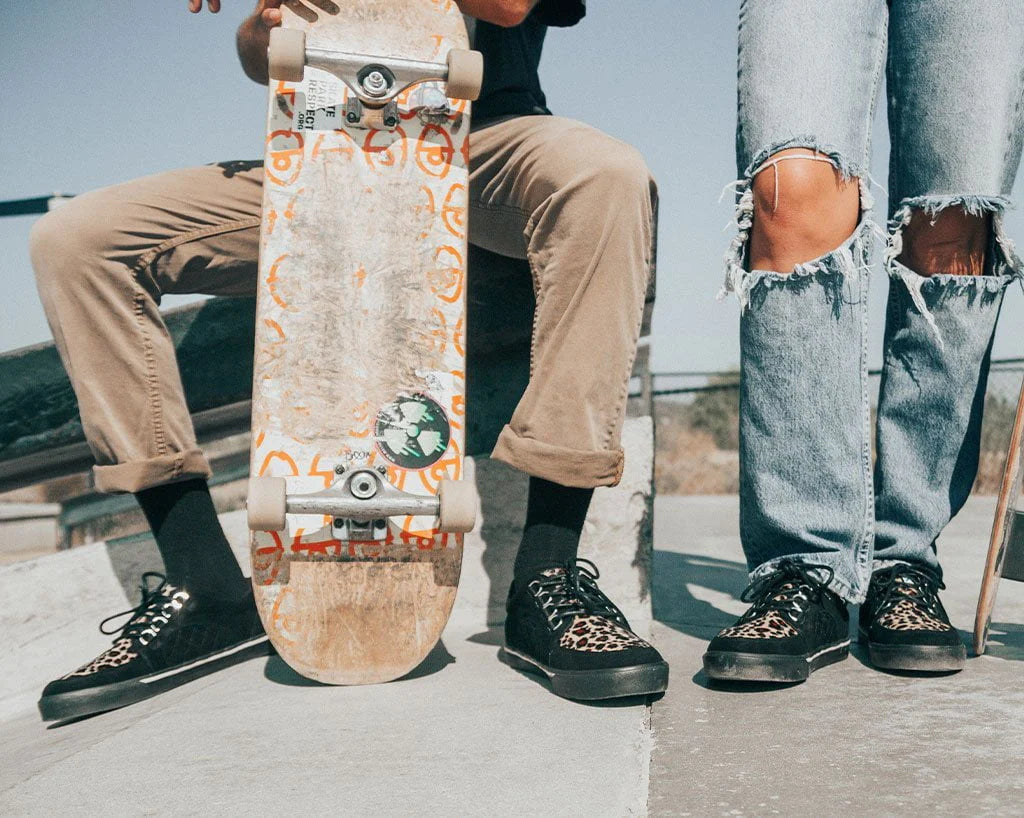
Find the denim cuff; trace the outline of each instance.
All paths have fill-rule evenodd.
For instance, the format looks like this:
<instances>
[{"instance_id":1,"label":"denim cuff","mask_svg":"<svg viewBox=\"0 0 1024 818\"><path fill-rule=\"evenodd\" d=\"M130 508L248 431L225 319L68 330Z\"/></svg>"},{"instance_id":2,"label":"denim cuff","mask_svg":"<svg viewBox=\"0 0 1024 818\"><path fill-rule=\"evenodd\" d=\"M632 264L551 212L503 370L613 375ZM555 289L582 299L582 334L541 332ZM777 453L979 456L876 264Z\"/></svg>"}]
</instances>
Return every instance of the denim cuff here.
<instances>
[{"instance_id":1,"label":"denim cuff","mask_svg":"<svg viewBox=\"0 0 1024 818\"><path fill-rule=\"evenodd\" d=\"M793 554L775 558L758 566L750 572L749 577L751 582L773 572L784 561L798 562L806 567L821 566L829 568L834 572L828 584L828 588L850 604L859 604L864 601L872 569L867 563L859 564L855 568L851 566L850 554L843 552L823 553ZM823 581L825 578L824 572L816 572Z\"/></svg>"}]
</instances>

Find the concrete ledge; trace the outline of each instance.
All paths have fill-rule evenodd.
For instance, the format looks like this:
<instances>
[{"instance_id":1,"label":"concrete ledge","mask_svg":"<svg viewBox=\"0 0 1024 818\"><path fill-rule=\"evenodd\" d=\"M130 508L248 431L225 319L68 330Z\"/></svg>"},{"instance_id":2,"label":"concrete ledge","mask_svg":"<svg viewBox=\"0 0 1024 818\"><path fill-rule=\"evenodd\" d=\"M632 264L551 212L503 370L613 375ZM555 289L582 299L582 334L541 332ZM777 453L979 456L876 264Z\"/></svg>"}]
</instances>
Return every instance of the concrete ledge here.
<instances>
[{"instance_id":1,"label":"concrete ledge","mask_svg":"<svg viewBox=\"0 0 1024 818\"><path fill-rule=\"evenodd\" d=\"M111 640L96 630L103 617L135 605L140 572L160 568L159 554L148 535L88 545L0 569L0 668L0 814L34 815L157 814L281 814L412 815L435 814L476 815L549 814L564 816L645 815L652 744L649 709L642 699L586 706L552 697L542 682L501 665L497 657L505 594L521 526L527 478L495 461L479 459L467 462L484 498L481 521L468 539L456 609L442 639L425 663L402 681L370 687L330 688L301 679L277 658L250 661L137 705L50 729L40 722L34 706L43 685L102 651ZM649 418L629 419L625 433L628 465L620 487L598 490L586 527L583 554L595 559L603 571L601 583L642 633L650 628L652 426ZM241 566L249 564L244 511L221 516ZM190 798L182 800L181 782L187 782Z\"/></svg>"},{"instance_id":2,"label":"concrete ledge","mask_svg":"<svg viewBox=\"0 0 1024 818\"><path fill-rule=\"evenodd\" d=\"M97 623L107 615L137 604L139 578L144 570L161 570L160 557L150 536L142 535L105 543L97 543L0 568L0 631L6 637L0 644L0 666L18 668L18 672L0 674L0 715L32 705L42 685L107 647L110 638L97 633ZM593 559L602 570L601 585L640 632L646 631L651 618L650 587L653 432L651 418L630 418L625 427L626 468L619 487L597 490L585 529L581 555ZM451 627L483 631L503 623L505 599L523 521L527 476L491 459L468 458L466 475L475 479L482 502L477 528L467 536L462 576ZM248 533L243 510L221 515L222 523L245 574L249 574Z\"/></svg>"}]
</instances>

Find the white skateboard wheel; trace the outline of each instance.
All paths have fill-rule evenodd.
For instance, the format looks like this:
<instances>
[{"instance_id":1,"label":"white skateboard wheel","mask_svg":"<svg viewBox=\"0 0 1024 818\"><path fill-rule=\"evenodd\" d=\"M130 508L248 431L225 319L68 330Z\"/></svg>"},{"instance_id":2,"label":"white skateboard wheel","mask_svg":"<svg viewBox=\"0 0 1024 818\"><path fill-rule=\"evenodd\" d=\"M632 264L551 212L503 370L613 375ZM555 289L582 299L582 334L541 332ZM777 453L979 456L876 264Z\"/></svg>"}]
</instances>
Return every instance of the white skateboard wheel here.
<instances>
[{"instance_id":1,"label":"white skateboard wheel","mask_svg":"<svg viewBox=\"0 0 1024 818\"><path fill-rule=\"evenodd\" d=\"M248 527L254 531L280 531L286 528L286 482L284 478L276 477L256 477L250 479L248 487L247 509Z\"/></svg>"},{"instance_id":2,"label":"white skateboard wheel","mask_svg":"<svg viewBox=\"0 0 1024 818\"><path fill-rule=\"evenodd\" d=\"M484 68L483 56L480 52L461 49L453 49L448 52L447 59L448 72L447 81L447 96L452 99L462 99L472 101L478 98L482 87Z\"/></svg>"},{"instance_id":3,"label":"white skateboard wheel","mask_svg":"<svg viewBox=\"0 0 1024 818\"><path fill-rule=\"evenodd\" d=\"M292 82L301 82L304 76L306 39L305 32L298 30L277 27L271 30L268 51L268 59L269 75L271 79Z\"/></svg>"},{"instance_id":4,"label":"white skateboard wheel","mask_svg":"<svg viewBox=\"0 0 1024 818\"><path fill-rule=\"evenodd\" d=\"M441 479L438 492L440 504L439 528L442 532L453 533L466 533L472 530L476 521L477 500L474 486L466 480L457 480Z\"/></svg>"}]
</instances>

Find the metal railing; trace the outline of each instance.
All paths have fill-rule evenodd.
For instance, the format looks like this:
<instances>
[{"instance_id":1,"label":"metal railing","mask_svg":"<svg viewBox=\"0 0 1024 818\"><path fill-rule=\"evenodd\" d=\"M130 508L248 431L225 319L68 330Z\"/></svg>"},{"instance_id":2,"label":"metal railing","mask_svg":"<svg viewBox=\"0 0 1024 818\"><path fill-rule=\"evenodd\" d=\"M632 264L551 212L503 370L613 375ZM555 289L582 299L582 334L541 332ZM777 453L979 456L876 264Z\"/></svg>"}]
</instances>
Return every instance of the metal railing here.
<instances>
[{"instance_id":1,"label":"metal railing","mask_svg":"<svg viewBox=\"0 0 1024 818\"><path fill-rule=\"evenodd\" d=\"M739 371L693 371L651 372L646 383L635 383L632 398L645 403L655 420L657 432L656 491L672 494L733 493L738 490L738 449ZM986 390L979 470L974 489L976 493L992 494L998 490L1024 372L1023 358L1000 358L992 362ZM872 415L877 405L880 370L870 370Z\"/></svg>"}]
</instances>

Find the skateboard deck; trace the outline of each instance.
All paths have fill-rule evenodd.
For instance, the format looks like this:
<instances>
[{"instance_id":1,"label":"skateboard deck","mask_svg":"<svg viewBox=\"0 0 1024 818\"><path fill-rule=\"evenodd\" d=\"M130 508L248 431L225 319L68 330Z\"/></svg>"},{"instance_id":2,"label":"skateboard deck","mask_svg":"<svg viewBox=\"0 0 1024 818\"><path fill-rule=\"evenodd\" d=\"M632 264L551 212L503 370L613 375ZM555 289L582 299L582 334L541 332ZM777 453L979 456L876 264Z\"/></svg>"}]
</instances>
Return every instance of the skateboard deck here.
<instances>
[{"instance_id":1,"label":"skateboard deck","mask_svg":"<svg viewBox=\"0 0 1024 818\"><path fill-rule=\"evenodd\" d=\"M467 248L466 208L470 103L448 98L456 79L421 81L424 76L441 76L449 52L470 56L464 20L452 0L346 0L335 14L319 11L312 23L285 9L283 29L273 31L256 324L249 507L253 587L264 626L279 655L302 676L337 685L390 681L413 670L437 643L455 600L462 560L462 532L471 528L475 502L462 480L465 421L465 283ZM443 526L446 485L450 517L462 517Z\"/></svg>"},{"instance_id":2,"label":"skateboard deck","mask_svg":"<svg viewBox=\"0 0 1024 818\"><path fill-rule=\"evenodd\" d=\"M973 643L975 653L981 656L985 651L1000 579L1024 580L1024 509L1020 508L1021 489L1024 482L1024 400L1024 383L1022 383L1010 440L988 549L975 621Z\"/></svg>"}]
</instances>

